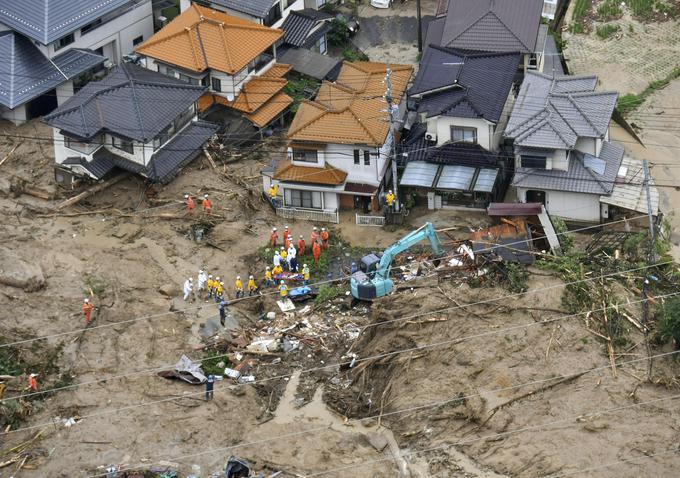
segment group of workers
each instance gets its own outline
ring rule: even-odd
[[[297,272],[297,256],[305,256],[308,246],[303,235],[299,235],[296,248],[293,236],[290,231],[289,226],[285,226],[282,236],[283,242],[280,251],[276,249],[279,243],[278,231],[276,227],[272,228],[269,238],[269,244],[271,248],[276,250],[273,264],[277,266],[277,254],[282,260],[284,270],[287,264],[288,268],[293,272]],[[315,264],[318,264],[322,249],[328,249],[330,237],[329,231],[322,227],[320,232],[317,227],[313,227],[310,237],[310,241],[312,254]]]
[[[210,215],[212,212],[212,206],[213,208],[212,200],[210,199],[208,194],[204,194],[203,198],[201,202],[202,207],[204,213]],[[190,194],[184,194],[184,200],[186,208],[188,214],[193,214],[196,204],[194,200]]]
[[[214,279],[212,274],[208,274],[202,269],[198,272],[196,293],[205,298],[206,302],[213,300],[218,304],[224,300],[225,294],[225,287],[224,283],[218,275]],[[245,296],[246,288],[250,296],[256,294],[259,288],[256,283],[254,276],[250,275],[245,287],[240,275],[236,277],[234,285],[235,298],[239,299]],[[194,291],[194,281],[191,276],[185,280],[183,288],[184,297],[184,301],[188,301]]]

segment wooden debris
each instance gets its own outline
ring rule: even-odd
[[[203,152],[209,163],[212,169],[216,169],[218,167],[217,166],[212,157],[212,156],[205,146],[203,149]]]
[[[130,177],[130,173],[123,173],[104,182],[95,185],[69,199],[64,201],[56,206],[57,211],[61,210],[67,207],[72,206],[89,197],[108,188],[129,177]]]
[[[0,162],[0,166],[6,162],[11,156],[14,153],[17,148],[23,144],[23,141],[21,141],[12,148],[9,153],[6,154]]]

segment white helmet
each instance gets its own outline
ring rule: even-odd
[[[282,280],[280,282],[281,285],[285,284],[285,282],[286,281]]]
[[[392,193],[394,191],[390,190],[389,189],[389,193]]]
[[[211,279],[213,277],[211,273],[210,275],[207,277]]]
[[[255,277],[252,275],[250,275],[249,278],[252,279]]]
[[[285,225],[285,229],[289,229],[289,226],[287,225]]]
[[[202,270],[203,269],[199,270],[199,274],[203,274],[205,272]]]
[[[235,278],[238,280],[240,280],[241,279],[240,275]]]
[[[325,231],[327,229],[324,227],[322,227],[322,231]]]
[[[193,282],[193,278],[190,277],[189,280],[191,282]]]
[[[266,270],[270,270],[270,267],[268,266],[267,265]]]
[[[306,263],[305,265],[304,263],[303,268],[307,268],[308,267]]]
[[[220,281],[220,277],[219,276],[215,279],[218,281]]]
[[[224,282],[220,282],[220,285],[224,285]]]
[[[189,194],[185,194],[184,197],[186,199],[190,198],[189,197]]]
[[[278,228],[274,227],[273,226],[272,231],[277,231],[277,229]]]
[[[85,303],[89,303],[89,299],[87,298],[85,298],[84,301]]]
[[[318,230],[317,227],[313,227],[314,232],[315,231]]]
[[[302,235],[299,236],[300,239],[304,239],[304,236]]]

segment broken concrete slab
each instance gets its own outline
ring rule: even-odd
[[[20,288],[27,292],[32,292],[42,289],[45,285],[45,279],[41,267],[37,264],[27,262],[13,251],[4,247],[0,247],[0,283],[13,287]]]

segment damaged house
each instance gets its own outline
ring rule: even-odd
[[[505,132],[506,137],[514,141],[515,173],[512,181],[519,202],[542,203],[550,214],[571,221],[598,222],[610,220],[614,211],[630,215],[630,211],[647,212],[646,193],[641,177],[636,181],[631,180],[633,171],[641,172],[642,163],[632,158],[624,158],[624,148],[609,141],[609,125],[618,95],[616,92],[596,92],[597,76],[552,77],[534,72],[527,72]],[[652,187],[651,199],[654,213],[658,210],[658,192]]]

